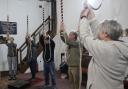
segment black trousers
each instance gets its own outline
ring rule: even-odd
[[[34,79],[36,75],[37,69],[36,71],[37,67],[36,69],[37,65],[37,61],[33,60],[29,62],[30,72],[31,70],[32,79]]]

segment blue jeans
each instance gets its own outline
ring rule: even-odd
[[[45,85],[49,85],[49,74],[50,74],[52,85],[56,85],[56,78],[55,65],[53,61],[46,63],[45,61],[44,64],[44,73],[45,81]]]

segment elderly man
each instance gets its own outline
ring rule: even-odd
[[[124,89],[123,82],[124,78],[124,74],[128,65],[128,47],[124,42],[118,41],[118,40],[122,33],[122,28],[120,24],[116,21],[112,20],[106,20],[98,26],[96,19],[94,18],[95,16],[91,9],[87,9],[82,11],[81,16],[82,17],[80,25],[80,35],[82,42],[87,50],[90,52],[93,57],[90,62],[88,70],[88,74],[87,89]],[[90,34],[90,30],[91,28],[93,35]],[[90,28],[89,30],[89,26]]]

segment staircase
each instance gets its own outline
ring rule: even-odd
[[[47,30],[47,28],[50,32],[50,36],[53,38],[56,34],[56,30],[53,30],[51,27],[52,19],[50,19],[50,15],[39,27],[35,30],[31,36],[34,40],[37,45],[38,43],[37,52],[37,56],[39,56],[42,51],[42,47],[39,42],[39,37],[40,39],[41,33],[44,31],[42,30]],[[19,72],[24,73],[28,68],[29,67],[27,63],[25,62],[27,50],[27,46],[25,42],[19,47],[19,50],[18,48],[17,53],[18,57],[17,55],[18,62],[18,66]]]

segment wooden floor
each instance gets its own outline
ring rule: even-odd
[[[34,81],[31,81],[29,86],[23,89],[42,89],[43,85],[44,85],[44,81],[43,74],[44,73],[41,72],[37,73],[36,78]],[[57,89],[72,89],[71,86],[72,86],[70,82],[66,79],[61,79],[59,75],[57,77]],[[0,82],[0,89],[9,89],[7,88],[8,84],[15,82],[14,80],[9,81],[7,77],[5,77],[1,79]],[[31,74],[19,74],[18,76],[17,74],[17,79],[27,80],[31,78]],[[83,88],[81,89],[86,89],[84,88]]]

